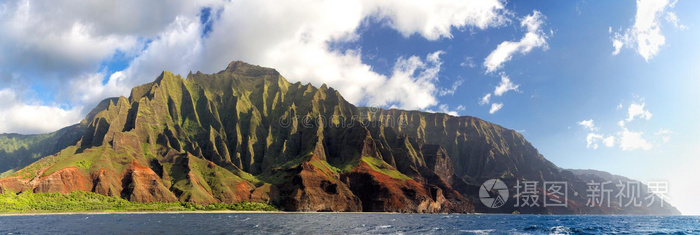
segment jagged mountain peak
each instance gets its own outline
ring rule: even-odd
[[[445,114],[357,107],[346,101],[338,91],[324,84],[319,88],[299,82],[291,84],[274,69],[233,61],[226,69],[214,74],[190,73],[186,78],[164,71],[152,82],[133,88],[129,98],[121,97],[102,102],[88,117],[85,124],[74,129],[82,134],[78,141],[63,145],[59,153],[44,158],[0,181],[0,191],[68,192],[77,190],[88,191],[140,201],[187,201],[204,204],[219,202],[260,201],[275,204],[286,210],[325,211],[466,212],[472,212],[479,199],[474,189],[486,179],[501,178],[510,183],[519,180],[558,180],[572,182],[583,195],[585,190],[580,187],[582,181],[572,174],[566,174],[542,156],[520,133],[474,117],[456,117]],[[576,206],[559,210],[535,209],[520,211],[526,213],[608,213],[603,210]],[[498,212],[510,213],[513,207]],[[572,198],[578,202],[585,198]]]
[[[226,72],[245,75],[251,76],[270,75],[279,75],[281,74],[274,69],[250,64],[242,61],[233,61],[229,63],[226,69],[219,72],[222,73]]]

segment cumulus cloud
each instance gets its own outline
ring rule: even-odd
[[[585,129],[590,132],[586,137],[586,148],[590,148],[595,150],[599,148],[599,142],[602,142],[603,145],[607,147],[614,147],[615,143],[615,136],[605,136],[601,134],[596,133],[599,129],[594,123],[593,118],[588,120],[583,120],[576,123],[581,126]]]
[[[587,145],[587,148],[590,148],[595,150],[599,148],[599,142],[602,142],[603,145],[607,147],[614,147],[615,143],[615,138],[614,136],[610,136],[606,137],[600,134],[594,133],[589,133],[586,138]]]
[[[460,86],[462,85],[463,81],[464,80],[457,80],[459,81],[455,81],[451,87],[452,88],[441,88],[439,92],[439,96],[454,95],[454,94],[459,87]]]
[[[195,15],[206,2],[151,1],[147,2],[133,0],[119,1],[66,1],[62,0],[50,1],[13,0],[0,2],[0,52],[0,81],[0,88],[13,97],[2,112],[4,126],[0,126],[0,132],[38,133],[52,131],[75,123],[100,100],[115,95],[127,95],[131,85],[137,83],[120,84],[130,80],[121,73],[108,72],[102,65],[117,57],[130,58],[139,54],[149,41],[158,39],[158,34],[180,14]],[[35,100],[36,96],[50,97],[54,100]]]
[[[629,48],[635,48],[638,53],[647,61],[659,53],[660,47],[664,45],[666,41],[665,37],[661,31],[661,19],[663,17],[675,27],[682,29],[688,28],[680,23],[677,15],[671,10],[674,8],[676,1],[666,0],[637,0],[636,3],[637,6],[634,25],[622,32],[615,32],[611,38],[614,50],[612,54],[617,56],[623,46]],[[608,32],[613,32],[610,28]]]
[[[509,77],[504,74],[501,75],[501,80],[498,86],[496,86],[494,91],[494,95],[499,96],[501,96],[507,92],[512,90],[513,91],[518,91],[519,85],[514,84],[510,81]]]
[[[501,96],[510,91],[519,91],[518,89],[520,85],[515,85],[517,84],[512,83],[508,76],[502,73],[501,78],[499,85],[495,86],[493,94],[496,96]],[[492,93],[486,93],[483,97],[479,99],[479,105],[485,105],[491,103]],[[489,112],[491,115],[499,110],[503,107],[503,103],[493,103]]]
[[[646,151],[651,150],[655,145],[646,138],[643,131],[633,131],[627,128],[627,124],[634,120],[650,120],[652,116],[651,112],[645,108],[645,104],[642,98],[638,101],[633,102],[628,106],[627,118],[616,123],[620,129],[615,133],[608,135],[597,133],[601,129],[594,123],[593,119],[583,120],[576,123],[585,129],[591,132],[586,137],[587,148],[598,149],[600,142],[607,147],[615,147],[616,145],[623,151],[645,150]],[[663,128],[653,134],[664,143],[670,142],[670,135],[674,133]],[[617,110],[621,109],[623,104],[619,104]]]
[[[491,93],[487,93],[486,95],[479,100],[479,104],[482,105],[488,104],[490,103]]]
[[[475,27],[481,29],[502,25],[508,22],[508,18],[504,14],[504,7],[501,1],[483,1],[477,0],[455,1],[446,0],[430,1],[424,1],[412,0],[408,1],[398,0],[392,0],[388,1],[364,1],[368,5],[368,10],[372,12],[381,19],[387,19],[390,26],[398,31],[405,37],[415,34],[419,34],[429,40],[435,40],[442,37],[451,38],[451,27],[461,28],[468,27]]]
[[[634,102],[629,106],[628,111],[628,116],[626,120],[628,122],[630,122],[638,118],[640,118],[646,120],[650,120],[653,115],[652,113],[645,109],[645,101],[644,103],[642,99],[641,103]]]
[[[632,151],[638,149],[645,150],[649,150],[652,148],[652,144],[643,137],[644,133],[642,132],[631,131],[627,129],[626,124],[634,120],[638,119],[649,120],[653,115],[649,110],[645,109],[645,102],[641,98],[639,102],[632,102],[628,108],[628,112],[626,120],[621,120],[618,124],[622,130],[617,133],[620,140],[620,148],[624,151]]]
[[[579,125],[590,131],[598,131],[598,129],[595,125],[593,119],[588,119],[590,120],[583,120],[577,123]]]
[[[439,107],[440,112],[448,114],[454,116],[458,116],[458,112],[449,110],[449,106],[445,104],[440,104]]]
[[[490,114],[493,114],[498,111],[502,108],[503,108],[504,104],[502,103],[493,103],[491,106],[490,110],[489,111]]]
[[[457,110],[450,110],[450,109],[449,105],[445,104],[441,104],[437,105],[437,110],[428,109],[424,110],[425,112],[434,113],[444,113],[453,116],[459,116],[458,110],[459,111],[464,111],[466,108],[464,106],[460,105],[455,109]]]
[[[368,100],[370,103],[382,105],[382,106],[391,105],[407,109],[423,109],[437,104],[437,100],[435,97],[437,74],[440,70],[441,62],[438,56],[444,52],[438,51],[428,55],[425,63],[418,56],[412,56],[408,58],[399,58],[394,67],[391,78],[386,79],[380,76],[376,78],[374,86],[365,88],[370,90]]]
[[[603,144],[607,147],[614,147],[615,143],[615,139],[614,136],[609,136],[603,139]]]
[[[55,97],[60,97],[71,107],[90,106],[109,95],[127,95],[130,87],[152,81],[163,69],[184,75],[191,70],[209,73],[221,70],[233,59],[278,69],[289,81],[310,82],[317,86],[325,83],[339,90],[351,102],[360,105],[371,103],[408,109],[427,109],[438,105],[436,96],[454,93],[453,89],[444,89],[437,87],[443,51],[437,51],[426,55],[404,55],[396,61],[390,74],[379,74],[361,60],[361,49],[337,50],[330,43],[352,43],[360,38],[360,25],[376,22],[395,30],[404,36],[418,35],[429,40],[452,37],[451,29],[484,29],[508,24],[508,13],[500,0],[432,1],[322,1],[310,0],[290,2],[201,0],[197,1],[151,1],[146,3],[134,0],[120,1],[45,1],[15,0],[0,3],[0,33],[4,36],[0,43],[0,71],[3,80],[24,81],[41,78],[50,80],[57,85]],[[128,66],[120,71],[108,71],[102,67],[117,55],[126,58]],[[53,107],[68,112],[81,112],[76,109],[66,109],[57,104]],[[4,114],[13,115],[21,120],[23,113]],[[58,129],[64,124],[55,124],[53,129]],[[202,14],[205,8],[212,14]]]
[[[136,0],[114,1],[66,0],[46,1],[12,0],[0,2],[0,33],[3,37],[0,46],[3,52],[0,56],[0,69],[11,69],[15,72],[22,73],[34,72],[41,76],[31,76],[32,79],[66,79],[73,75],[80,74],[86,71],[96,72],[102,61],[111,57],[118,51],[128,56],[139,52],[143,45],[143,38],[153,38],[157,35],[179,15],[196,14],[208,1],[185,2],[181,1],[151,1],[145,2]]]
[[[515,53],[526,54],[533,50],[532,49],[540,47],[546,50],[548,47],[547,42],[548,36],[542,28],[546,17],[536,10],[531,14],[520,20],[520,26],[526,30],[525,35],[518,41],[505,41],[499,44],[496,49],[491,52],[485,59],[483,63],[487,74],[494,72],[503,67],[504,63],[511,60]],[[497,96],[501,96],[509,91],[518,91],[520,85],[515,85],[503,71],[500,75],[501,79],[500,83],[494,89],[493,95]],[[478,101],[481,106],[490,103],[491,93],[488,93]],[[503,107],[503,103],[494,104],[493,103],[489,112],[491,115]]]
[[[63,109],[58,107],[47,105],[43,105],[38,102],[28,102],[21,100],[13,90],[9,89],[4,89],[0,91],[0,119],[0,132],[5,133],[43,133],[55,130],[56,126],[64,127],[78,122],[83,118],[80,114],[80,108]]]
[[[618,133],[620,141],[619,146],[621,150],[626,151],[631,151],[639,149],[644,150],[648,150],[652,149],[652,144],[643,138],[643,132],[638,132],[630,131],[626,128],[622,128],[622,131]]]
[[[547,40],[549,36],[545,33],[542,27],[544,23],[545,16],[538,11],[533,11],[533,14],[527,16],[521,20],[521,26],[527,30],[526,34],[518,41],[505,41],[498,45],[496,49],[489,54],[485,59],[484,64],[486,68],[486,73],[490,73],[495,71],[502,67],[503,63],[510,61],[515,53],[527,54],[535,48],[543,48],[546,50],[548,47]]]
[[[225,67],[231,60],[236,59],[277,69],[290,81],[310,82],[316,85],[325,83],[340,90],[348,101],[360,105],[369,103],[409,109],[424,109],[437,105],[436,96],[453,93],[451,89],[440,89],[436,87],[441,64],[440,57],[442,51],[432,53],[424,59],[414,55],[401,57],[396,61],[391,75],[382,75],[372,71],[371,67],[361,61],[361,51],[353,49],[342,51],[330,48],[329,42],[352,42],[360,36],[356,30],[366,19],[382,22],[406,36],[417,34],[429,40],[452,37],[448,29],[469,27],[484,28],[500,25],[506,20],[501,1],[455,1],[450,4],[443,2],[402,1],[356,2],[310,1],[305,3],[254,1],[236,2],[219,6],[220,18],[215,19],[208,37],[203,39],[192,36],[201,29],[184,27],[180,30],[188,40],[183,40],[178,36],[160,37],[166,39],[173,38],[180,42],[186,41],[182,47],[163,42],[161,50],[154,47],[160,42],[153,42],[142,56],[151,58],[136,61],[129,69],[131,77],[153,77],[150,67],[162,68],[164,64],[171,64],[175,73],[185,73],[189,70],[200,70],[204,72],[215,72]],[[285,13],[287,20],[280,21],[278,16],[282,9]],[[190,23],[197,25],[197,19],[188,19]],[[185,50],[186,55],[171,55]],[[181,58],[185,61],[167,63]]]

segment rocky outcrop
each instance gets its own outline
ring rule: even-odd
[[[441,206],[445,199],[440,189],[432,187],[428,188],[416,181],[411,179],[398,179],[374,170],[368,164],[363,162],[359,165],[350,173],[345,176],[349,184],[352,191],[356,193],[362,202],[363,211],[376,212],[392,212],[415,213],[434,213],[441,212]]]
[[[256,187],[250,196],[250,201],[265,203],[270,204],[275,204],[277,199],[279,198],[280,192],[279,194],[279,190],[276,186],[269,184],[263,184],[262,186]]]
[[[3,178],[5,179],[0,179],[0,194],[2,194],[8,192],[18,193],[26,190],[27,185],[23,182],[16,178]]]
[[[451,160],[444,149],[438,145],[433,145],[427,144],[423,145],[421,151],[425,159],[427,168],[446,181],[447,184],[452,184],[454,179],[454,171]]]
[[[178,200],[173,193],[166,187],[162,184],[160,177],[151,169],[147,167],[139,165],[136,161],[133,161],[125,173],[125,175],[122,180],[124,190],[121,193],[123,198],[127,198],[131,201],[142,202],[174,202]]]
[[[69,168],[64,168],[38,180],[35,187],[33,188],[34,193],[69,193],[75,191],[85,191],[87,192],[91,190],[91,186],[90,181],[84,177],[80,170],[74,167],[67,167]]]
[[[346,184],[340,181],[340,176],[329,167],[319,160],[316,156],[312,156],[309,160],[278,174],[282,174],[288,181],[280,185],[281,207],[286,210],[297,211],[328,211],[357,212],[362,211],[362,206],[359,198],[348,188]]]
[[[104,195],[111,196],[120,196],[123,188],[123,184],[121,182],[117,182],[119,178],[115,176],[113,172],[109,172],[104,169],[100,169],[100,170],[93,172],[91,176],[93,180],[93,187],[92,192]]]

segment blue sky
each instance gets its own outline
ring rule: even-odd
[[[126,95],[132,86],[152,81],[163,69],[184,74],[190,71],[215,72],[222,69],[232,60],[241,60],[278,69],[290,81],[310,82],[316,86],[326,83],[340,90],[348,100],[358,105],[375,105],[474,116],[520,131],[548,159],[561,167],[603,170],[641,180],[666,180],[670,182],[672,200],[685,213],[700,214],[700,207],[689,194],[698,194],[695,169],[700,164],[699,84],[700,65],[698,1],[664,1],[646,5],[647,1],[438,1],[443,4],[401,1],[335,3],[310,1],[303,4],[282,4],[264,1],[250,2],[241,1],[221,2],[213,1],[155,2],[143,7],[139,1],[123,2],[125,10],[102,14],[93,14],[104,5],[88,1],[80,4],[62,2],[8,1],[0,4],[0,35],[5,39],[0,45],[0,98],[7,101],[0,105],[0,132],[38,133],[51,131],[78,121],[100,100],[111,96]],[[492,72],[486,59],[505,44],[518,46],[506,53],[510,59],[496,61]],[[503,77],[509,78],[510,84],[503,84]],[[489,93],[488,103],[481,101]]]

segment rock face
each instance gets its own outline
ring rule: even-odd
[[[87,180],[77,168],[72,167],[68,167],[58,170],[58,171],[43,178],[38,180],[37,184],[34,189],[34,193],[67,193],[75,191],[90,191],[90,186]]]
[[[147,167],[138,165],[134,160],[126,171],[122,181],[123,186],[122,197],[126,198],[132,201],[141,202],[151,202],[155,201],[166,202],[173,202],[177,201],[175,195],[164,186],[160,178],[153,170]]]
[[[290,211],[382,211],[427,213],[484,211],[478,202],[479,184],[488,178],[500,178],[510,183],[520,179],[571,181],[575,191],[585,191],[585,182],[570,172],[563,172],[537,152],[519,133],[473,117],[454,117],[442,114],[397,110],[375,110],[357,107],[345,101],[338,91],[323,85],[319,89],[309,84],[289,83],[276,70],[233,61],[226,69],[214,74],[191,73],[185,78],[164,71],[154,82],[134,87],[129,98],[123,97],[105,100],[74,130],[80,133],[76,139],[60,146],[60,152],[44,158],[0,181],[0,191],[69,192],[79,190],[120,197],[139,202],[164,201],[184,201],[202,204],[250,201],[270,203]],[[522,211],[526,213],[606,213],[600,210],[588,209],[578,205],[586,198],[572,198],[573,208],[557,210],[533,209]],[[512,213],[513,207],[496,212]]]
[[[355,212],[362,211],[361,203],[358,197],[354,195],[345,183],[341,182],[339,174],[333,171],[331,167],[326,166],[316,156],[312,156],[309,161],[304,162],[297,166],[286,170],[285,174],[290,180],[280,185],[280,192],[283,196],[281,204],[282,208],[286,210],[297,211],[332,211]]]

